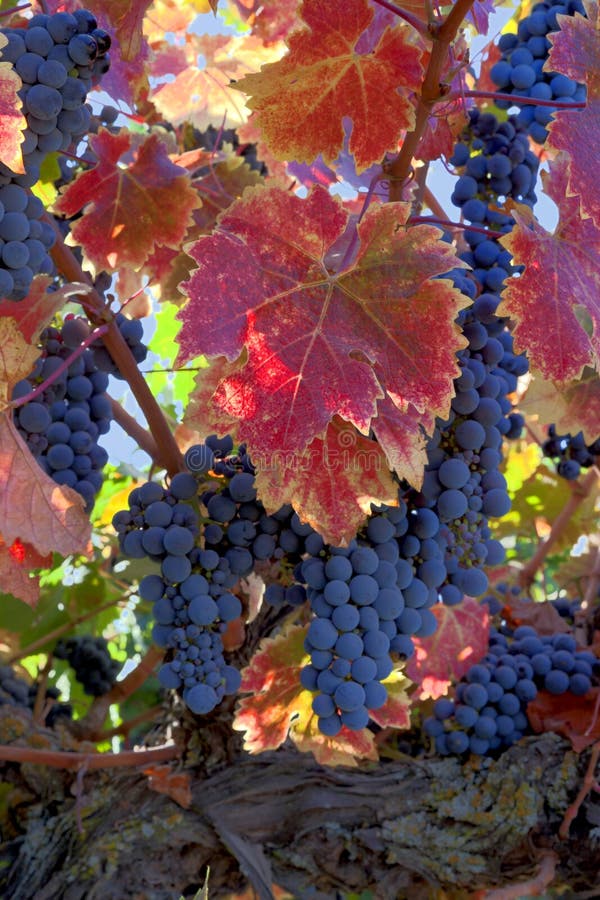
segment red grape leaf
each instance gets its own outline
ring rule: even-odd
[[[595,441],[600,435],[600,377],[589,370],[580,381],[572,382],[564,386],[557,386],[553,382],[535,377],[530,384],[524,397],[519,400],[519,409],[523,412],[538,416],[540,422],[546,424],[554,423],[558,434],[576,433],[582,430],[588,443]]]
[[[0,532],[5,545],[11,546],[18,541],[45,556],[54,551],[64,555],[89,552],[91,524],[84,512],[84,500],[73,490],[56,484],[40,467],[18,433],[12,419],[12,411],[9,405],[14,384],[30,373],[40,352],[37,347],[27,342],[13,318],[0,316]]]
[[[600,232],[591,218],[581,219],[578,197],[567,197],[568,159],[562,153],[550,166],[550,174],[542,173],[544,189],[558,206],[560,216],[555,232],[550,233],[534,219],[530,210],[522,206],[514,209],[515,227],[499,241],[512,253],[514,265],[525,265],[525,270],[518,279],[509,279],[498,314],[511,316],[515,321],[514,334],[516,351],[526,351],[532,367],[546,379],[562,383],[578,377],[585,365],[600,362]],[[593,333],[589,335],[581,320],[583,314],[588,315],[593,324]],[[548,335],[552,334],[552,352],[549,352]]]
[[[251,35],[238,36],[210,35],[202,37],[187,34],[185,50],[187,62],[186,68],[177,72],[174,81],[158,86],[152,95],[152,101],[165,119],[177,126],[186,120],[201,130],[212,124],[218,128],[225,120],[227,128],[237,127],[246,121],[248,113],[243,98],[232,89],[232,84],[257,69],[261,62],[275,60],[281,56],[282,48],[280,44],[266,50],[260,41]],[[200,69],[198,65],[198,53],[206,59],[206,66]]]
[[[585,108],[571,111],[558,110],[549,126],[548,147],[567,152],[570,157],[571,166],[568,175],[568,195],[576,195],[584,214],[591,216],[600,227],[600,181],[590,175],[598,170],[600,162],[598,151],[600,136],[598,125],[600,118],[600,35],[597,3],[585,2],[587,19],[576,13],[571,16],[561,16],[557,19],[561,29],[548,35],[552,46],[544,67],[545,71],[562,73],[580,83],[587,85],[587,103]]]
[[[276,637],[264,639],[248,666],[242,670],[241,691],[253,695],[241,699],[238,704],[233,724],[235,730],[244,732],[244,748],[251,754],[279,748],[289,736],[299,750],[313,753],[317,761],[324,765],[357,766],[357,759],[377,760],[377,754],[372,733],[365,729],[356,733],[344,728],[336,738],[327,738],[317,730],[317,717],[312,711],[313,693],[303,689],[300,683],[300,670],[310,661],[303,644],[308,627],[289,626]]]
[[[263,0],[233,0],[244,20],[248,20],[251,24],[253,34],[257,36],[267,45],[276,41],[285,39],[291,30],[299,25],[297,10],[300,0],[271,0],[271,2],[263,2]]]
[[[339,200],[317,185],[304,200],[280,188],[259,186],[245,190],[243,197],[220,216],[216,234],[199,240],[188,252],[200,266],[182,286],[191,299],[177,315],[184,322],[179,337],[181,361],[203,354],[235,359],[245,345],[249,356],[245,366],[221,381],[211,405],[240,420],[244,436],[254,456],[271,458],[278,453],[303,451],[337,414],[366,434],[376,413],[376,401],[386,393],[401,410],[412,404],[426,423],[435,415],[446,415],[453,391],[452,380],[458,371],[455,354],[465,343],[454,322],[458,310],[468,301],[446,280],[432,280],[460,263],[451,247],[440,239],[438,230],[430,226],[404,227],[409,213],[409,204],[395,203],[370,208],[357,229],[358,247],[355,258],[343,272],[332,272],[327,261],[348,227],[349,215]],[[228,305],[225,317],[220,297]],[[404,453],[399,435],[399,453]]]
[[[405,478],[415,489],[420,489],[423,480],[424,468],[427,459],[425,432],[432,433],[434,425],[434,416],[427,419],[412,406],[403,412],[386,396],[377,403],[378,414],[372,423],[372,428],[378,443],[384,451],[390,467],[397,473],[400,478]]]
[[[42,556],[30,546],[23,544],[18,539],[9,548],[0,535],[0,582],[3,591],[11,594],[31,607],[35,607],[39,599],[39,577],[31,577],[31,570],[35,568],[46,568],[52,565],[52,555]]]
[[[386,688],[388,696],[385,704],[378,709],[369,711],[370,718],[381,727],[392,727],[398,729],[407,729],[411,727],[411,719],[410,715],[411,697],[405,692],[410,683],[400,670],[394,670],[383,683]]]
[[[22,85],[21,79],[14,69],[11,62],[0,62],[0,162],[16,173],[20,174],[25,173],[21,148],[21,143],[23,139],[23,132],[27,124],[21,111],[22,107],[22,102],[17,93]],[[5,36],[0,34],[0,61],[2,56],[2,49],[8,42]]]
[[[143,23],[146,12],[152,4],[152,0],[109,0],[94,0],[91,7],[95,15],[105,18],[114,29],[119,45],[119,54],[124,61],[134,61],[140,54],[143,38]]]
[[[50,292],[46,289],[53,280],[47,276],[35,276],[28,296],[18,303],[0,303],[0,318],[13,318],[22,336],[28,344],[36,344],[43,330],[52,320],[56,312],[63,307],[65,303],[76,295],[86,295],[91,289],[88,285],[72,283]],[[0,369],[0,381],[7,374]]]
[[[72,239],[82,247],[89,258],[98,269],[111,269],[123,266],[140,268],[159,244],[178,248],[191,222],[193,210],[200,204],[197,195],[191,186],[187,172],[169,160],[165,146],[157,135],[151,135],[135,150],[133,162],[125,167],[119,167],[119,159],[131,149],[131,136],[124,131],[114,136],[102,128],[99,134],[90,138],[90,144],[99,161],[94,168],[81,174],[60,196],[55,206],[57,212],[71,217],[85,207],[85,211],[72,228]]]
[[[154,791],[168,796],[184,809],[190,809],[192,802],[191,779],[188,772],[174,772],[169,765],[157,765],[143,770],[143,774],[148,777],[148,787]]]
[[[513,598],[503,606],[503,615],[512,626],[529,625],[535,628],[540,635],[549,635],[570,632],[570,628],[551,603],[545,602],[535,602],[525,599]]]
[[[43,556],[55,551],[65,557],[71,554],[89,553],[91,549],[90,540],[91,525],[84,509],[84,502],[80,495],[66,486],[59,486],[43,471],[29,451],[15,427],[10,416],[5,413],[0,416],[0,526],[3,539],[10,544],[19,539],[25,544],[29,544]]]
[[[301,519],[310,524],[321,534],[326,542],[337,545],[344,544],[352,539],[370,511],[372,503],[397,504],[398,488],[391,474],[383,452],[377,443],[361,435],[351,426],[336,417],[329,425],[324,436],[315,438],[303,454],[281,453],[268,458],[251,457],[257,468],[256,486],[260,498],[269,513],[276,512],[284,503],[291,503]]]
[[[299,11],[306,27],[293,32],[288,39],[289,53],[278,62],[263,66],[260,73],[247,76],[234,86],[249,95],[248,107],[256,111],[258,125],[276,158],[308,163],[321,154],[327,164],[333,163],[344,144],[343,116],[351,117],[353,128],[349,147],[359,173],[381,159],[387,150],[395,146],[402,131],[411,129],[415,123],[414,97],[423,77],[422,50],[417,44],[418,34],[404,22],[386,29],[375,47],[366,52],[358,52],[357,44],[373,18],[373,10],[365,0],[347,0],[342,4],[325,4],[318,0],[306,0]]]
[[[237,433],[238,420],[224,413],[213,410],[210,404],[211,399],[221,380],[239,367],[238,361],[231,363],[224,357],[219,357],[211,361],[210,368],[200,369],[195,378],[195,386],[184,415],[184,423],[204,435],[215,432],[219,434],[231,434],[234,441],[238,438]]]
[[[527,715],[533,730],[537,733],[552,731],[563,735],[569,739],[575,751],[579,753],[600,739],[600,720],[597,707],[600,697],[600,688],[594,687],[585,696],[576,696],[570,693],[557,696],[541,690],[535,699],[527,704]]]
[[[489,616],[487,609],[468,596],[458,605],[451,607],[441,604],[431,609],[438,621],[438,630],[429,638],[413,638],[416,653],[408,660],[405,670],[407,676],[418,685],[418,689],[413,696],[419,699],[436,699],[447,693],[452,682],[458,680],[487,653],[489,634]]]

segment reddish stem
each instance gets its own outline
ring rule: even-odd
[[[571,823],[575,818],[580,808],[588,794],[595,786],[595,772],[600,754],[600,741],[593,745],[587,770],[581,787],[575,799],[566,811],[558,833],[559,838],[563,840],[567,840]]]
[[[431,33],[434,43],[416,109],[415,125],[412,131],[408,133],[396,158],[389,167],[390,187],[390,201],[401,200],[402,187],[410,173],[413,159],[416,153],[419,143],[427,128],[430,115],[436,103],[445,98],[446,89],[443,83],[442,74],[450,50],[450,46],[462,22],[476,0],[458,0],[445,20],[438,26],[431,26]]]
[[[509,885],[489,892],[484,895],[484,900],[518,900],[523,897],[538,896],[544,893],[546,889],[554,880],[558,861],[557,855],[551,851],[546,851],[542,857],[538,872],[533,878],[521,883]]]
[[[408,221],[408,224],[435,224],[451,228],[468,229],[485,235],[492,239],[499,239],[505,235],[499,232],[488,229],[481,226],[472,225],[465,223],[456,222],[434,216],[411,216]]]
[[[128,345],[122,336],[100,293],[92,289],[87,298],[90,304],[90,315],[96,324],[108,324],[107,330],[103,337],[103,341],[112,358],[129,385],[148,423],[149,428],[157,444],[161,448],[161,454],[169,474],[173,475],[184,469],[183,459],[168,423],[162,411],[140,371]],[[45,217],[56,231],[57,239],[52,249],[51,254],[57,268],[68,281],[89,283],[90,280],[69,248],[65,245],[64,240],[55,223],[50,217]],[[106,323],[109,315],[111,320]]]
[[[514,105],[525,105],[529,104],[544,107],[549,107],[564,110],[581,109],[587,106],[586,102],[569,102],[554,100],[544,100],[532,97],[498,92],[472,90],[468,90],[457,94],[451,94],[444,98],[444,100],[453,100],[465,97],[514,101]]]
[[[102,325],[92,331],[88,337],[77,347],[47,379],[26,395],[15,400],[12,405],[15,409],[33,400],[45,391],[47,387],[54,383],[62,373],[66,371],[72,363],[76,359],[98,338],[105,334],[108,329],[108,325]]]
[[[84,765],[87,770],[110,769],[120,767],[130,767],[145,766],[151,763],[179,758],[179,751],[175,744],[141,751],[124,751],[120,753],[99,753],[95,754],[60,751],[50,751],[10,745],[0,745],[0,760],[21,763],[29,763],[61,769],[77,769]]]
[[[118,401],[111,397],[110,399],[111,403],[112,417],[121,427],[124,431],[138,443],[139,447],[145,451],[155,462],[159,466],[166,468],[166,464],[161,458],[161,452],[152,434],[148,431],[132,416],[124,409]]]
[[[533,581],[536,573],[553,546],[565,530],[572,516],[589,494],[598,475],[596,469],[590,469],[583,480],[573,482],[571,494],[565,505],[555,519],[548,537],[543,543],[539,545],[535,553],[521,571],[519,578],[521,585],[527,588]]]
[[[427,23],[424,22],[416,16],[393,3],[389,2],[389,0],[374,0],[374,2],[391,12],[408,23],[419,33],[426,37],[430,37],[430,32]]]
[[[0,11],[0,18],[11,16],[12,14],[31,8],[31,3],[26,3],[22,5],[18,5],[8,9]]]

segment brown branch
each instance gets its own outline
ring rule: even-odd
[[[425,186],[424,193],[424,201],[427,208],[429,208],[433,215],[442,220],[448,219],[448,215],[439,202],[431,190],[431,189]]]
[[[109,327],[102,340],[122,375],[129,385],[147,421],[150,430],[165,462],[168,473],[172,476],[184,468],[183,459],[168,423],[150,389],[138,367],[129,347],[120,332],[101,295],[93,289],[85,298],[89,303],[89,314],[95,325],[107,323]],[[51,216],[45,216],[46,221],[54,228],[57,238],[51,252],[52,257],[57,268],[69,281],[89,284],[90,280],[69,248],[65,245],[64,240]]]
[[[78,625],[92,618],[98,614],[114,606],[120,600],[113,600],[94,609],[56,628],[41,638],[37,639],[8,658],[6,662],[10,665],[36,652],[52,642],[73,630]]]
[[[154,720],[156,716],[162,712],[163,708],[161,705],[156,705],[131,718],[112,728],[104,730],[98,735],[98,741],[107,740],[116,736],[122,735],[127,737],[131,731],[139,725]]]
[[[600,742],[596,742],[592,747],[590,759],[582,785],[574,801],[567,809],[557,835],[563,840],[567,840],[571,823],[575,818],[580,808],[590,791],[594,789],[595,785],[595,771],[600,755]]]
[[[524,896],[540,896],[554,880],[558,858],[552,851],[544,852],[537,875],[527,881],[494,890],[484,895],[484,900],[518,900]]]
[[[108,712],[110,705],[122,702],[134,693],[148,678],[156,666],[164,658],[164,650],[152,645],[135,669],[121,681],[116,683],[108,693],[95,699],[87,713],[78,723],[84,732],[94,736],[98,735]]]
[[[121,427],[125,432],[137,442],[138,446],[142,449],[162,468],[167,468],[166,461],[162,459],[161,452],[159,446],[151,433],[146,429],[132,416],[126,411],[118,401],[111,397],[110,399],[111,403],[112,417]]]
[[[96,754],[61,751],[52,751],[7,745],[0,745],[0,760],[4,761],[22,763],[29,763],[61,769],[76,769],[84,765],[88,770],[107,769],[122,767],[135,767],[151,763],[179,758],[179,751],[176,745],[171,745],[139,751],[124,751],[120,753],[100,753]]]
[[[411,171],[412,161],[415,155],[420,141],[427,128],[429,118],[435,104],[446,97],[447,89],[442,83],[442,75],[451,44],[462,22],[473,4],[475,0],[458,0],[441,26],[431,26],[433,46],[416,109],[415,125],[412,131],[407,134],[402,147],[396,158],[389,166],[386,173],[390,179],[390,200],[395,201],[401,200],[402,188]]]
[[[526,588],[533,582],[536,573],[543,563],[549,552],[566,528],[570,520],[578,508],[589,495],[598,474],[595,469],[591,469],[582,481],[573,483],[571,495],[553,523],[549,536],[544,542],[540,544],[532,557],[521,571],[519,579],[522,586]]]

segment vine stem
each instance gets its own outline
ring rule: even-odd
[[[376,4],[391,12],[411,25],[414,29],[425,37],[430,37],[428,25],[416,16],[392,3],[387,0],[373,0]]]
[[[107,740],[113,737],[121,735],[128,736],[131,730],[139,725],[152,720],[163,711],[162,705],[156,705],[132,718],[122,722],[121,724],[101,732],[99,736],[99,740]]]
[[[29,763],[61,769],[77,769],[83,766],[88,770],[109,769],[121,767],[130,767],[145,766],[153,762],[173,760],[179,757],[180,752],[176,745],[168,745],[141,751],[125,751],[118,753],[99,753],[95,754],[64,751],[52,751],[7,745],[0,745],[0,760],[19,763]]]
[[[48,378],[27,394],[19,398],[12,403],[13,408],[17,408],[33,400],[45,391],[47,387],[53,384],[88,347],[107,332],[109,326],[105,325],[101,325],[93,330],[90,334],[62,363]]]
[[[15,6],[11,8],[4,10],[0,11],[0,19],[6,17],[10,16],[14,13],[23,11],[27,9],[31,8],[32,3],[26,3],[24,4]]]
[[[448,215],[429,187],[425,184],[424,193],[424,197],[423,197],[425,206],[430,209],[434,216],[438,217],[440,220],[444,220]]]
[[[81,719],[79,723],[84,732],[95,736],[99,734],[111,704],[122,702],[130,696],[145,682],[156,666],[164,658],[164,650],[152,645],[135,669],[121,681],[116,683],[108,693],[95,699],[91,705],[85,717]]]
[[[589,762],[583,781],[582,785],[576,797],[573,802],[567,809],[557,835],[562,840],[567,840],[571,823],[575,818],[582,804],[590,791],[596,787],[595,772],[600,755],[600,741],[593,745]]]
[[[594,467],[588,471],[583,481],[573,483],[571,495],[554,521],[547,539],[539,545],[535,553],[520,572],[519,580],[522,586],[526,588],[533,582],[535,575],[553,546],[564,531],[567,525],[577,509],[589,495],[598,473]]]
[[[161,456],[169,475],[174,475],[184,468],[183,459],[168,423],[162,411],[140,371],[128,345],[121,334],[101,295],[92,288],[88,298],[91,315],[97,325],[108,324],[107,332],[102,336],[103,342],[121,373],[128,383],[148,423],[149,428],[156,443],[161,449]],[[57,237],[56,242],[51,250],[51,254],[57,268],[69,281],[89,284],[90,280],[69,248],[65,244],[63,237],[51,217],[45,216],[46,220],[52,225]],[[107,322],[107,314],[111,315],[111,321]]]
[[[491,230],[481,226],[471,225],[466,223],[456,222],[443,218],[439,218],[436,216],[411,216],[408,221],[408,224],[433,224],[451,228],[455,228],[473,231],[484,234],[491,239],[499,239],[504,236],[504,233]]]
[[[166,461],[163,461],[160,449],[152,434],[146,429],[131,415],[126,411],[118,401],[110,397],[112,416],[125,432],[136,441],[140,448],[144,450],[155,462],[159,466],[166,468]]]
[[[547,851],[543,854],[537,874],[529,880],[490,891],[484,895],[483,900],[517,900],[525,896],[540,896],[554,879],[557,865],[559,861],[557,855],[551,851]]]
[[[56,628],[42,637],[34,641],[11,656],[7,661],[10,665],[42,649],[57,639],[70,632],[78,625],[115,606],[118,600],[112,600],[74,619],[70,619],[67,623]]]
[[[514,105],[532,105],[555,108],[559,110],[566,110],[583,109],[587,105],[585,101],[575,102],[570,102],[555,100],[545,100],[532,97],[499,92],[472,90],[467,90],[463,92],[451,94],[444,98],[445,101],[449,101],[468,97],[472,98],[514,101]]]
[[[429,117],[434,106],[440,99],[445,99],[442,81],[442,71],[447,58],[451,44],[462,22],[476,0],[458,0],[447,17],[440,25],[431,27],[430,34],[434,43],[416,109],[415,125],[412,131],[408,133],[396,158],[389,166],[387,174],[390,179],[390,200],[396,201],[401,199],[402,187],[410,173],[413,159],[420,141],[427,128]]]

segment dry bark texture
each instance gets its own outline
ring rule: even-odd
[[[467,898],[473,890],[526,879],[535,871],[540,852],[553,848],[559,859],[557,883],[569,885],[568,897],[600,895],[597,855],[584,808],[571,828],[570,841],[560,842],[555,835],[565,810],[575,796],[588,756],[577,757],[560,737],[550,734],[524,740],[497,760],[479,759],[463,766],[454,759],[407,760],[356,769],[326,769],[291,749],[252,757],[227,750],[230,760],[212,754],[211,768],[188,754],[186,764],[192,783],[192,807],[187,810],[149,788],[147,779],[137,771],[91,772],[77,775],[32,765],[2,764],[2,779],[6,787],[8,833],[0,847],[0,896],[16,900],[172,900],[195,896],[210,865],[210,900],[252,884],[260,900],[271,900],[273,882],[285,888],[298,900],[335,900],[339,892],[370,890],[376,900],[423,900],[434,897],[436,887],[444,887],[449,898]]]

